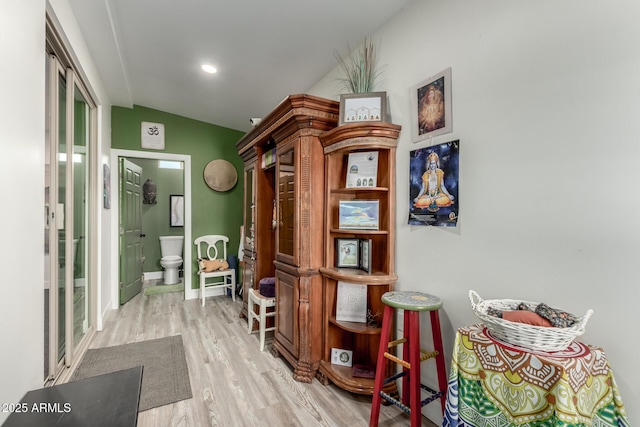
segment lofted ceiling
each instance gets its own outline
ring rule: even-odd
[[[303,93],[337,65],[334,52],[358,45],[365,36],[372,35],[411,0],[131,0],[68,0],[71,6],[112,105],[131,107],[135,104],[243,131],[250,129],[249,117],[264,117],[288,94]],[[220,70],[215,74],[207,74],[200,69],[202,63],[210,63]]]

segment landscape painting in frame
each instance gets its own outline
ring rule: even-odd
[[[410,188],[409,213],[408,224],[413,225],[427,225],[452,227],[457,225],[459,210],[459,201],[458,197],[459,185],[459,140],[410,151]]]
[[[377,230],[379,225],[379,200],[345,200],[339,202],[339,229],[360,229]]]
[[[451,68],[448,68],[443,71],[419,83],[411,89],[411,98],[412,136],[414,142],[415,142],[453,131],[452,130],[451,80]]]

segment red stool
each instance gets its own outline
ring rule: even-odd
[[[447,388],[447,379],[438,311],[442,306],[441,300],[437,297],[425,293],[408,291],[396,291],[383,294],[381,299],[385,306],[377,363],[370,419],[370,426],[377,426],[382,399],[395,405],[411,416],[411,427],[421,426],[421,407],[440,398],[443,416],[445,408],[445,396]],[[434,346],[434,351],[430,352],[420,349],[420,320],[419,316],[421,311],[430,311],[432,331]],[[439,392],[420,383],[420,362],[435,357],[437,371]],[[390,342],[391,328],[393,323],[394,309],[404,309],[404,337]],[[383,386],[402,377],[402,401],[398,400],[383,391]],[[403,366],[402,372],[385,379],[385,358]],[[388,349],[403,344],[402,350],[403,360],[388,352]],[[425,391],[431,395],[421,402],[421,389]]]

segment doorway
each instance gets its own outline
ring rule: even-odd
[[[191,222],[191,157],[187,155],[118,149],[111,149],[111,165],[118,165],[121,158],[134,159],[147,159],[182,162],[183,166],[184,192],[184,253],[183,258],[184,280],[184,299],[190,299],[197,298],[197,290],[192,290],[192,252],[191,243],[192,239]],[[110,253],[112,272],[112,277],[119,277],[120,259],[119,247],[118,243],[121,231],[119,227],[120,219],[121,201],[120,197],[113,197],[111,213],[111,249]],[[117,280],[112,281],[111,294],[112,308],[116,310],[119,306],[119,292],[120,286]],[[111,173],[111,189],[119,188],[119,173]],[[165,214],[169,215],[168,209]]]

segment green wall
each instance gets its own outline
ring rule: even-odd
[[[111,113],[112,135],[112,148],[128,150],[171,153],[191,156],[191,187],[192,191],[191,210],[192,238],[207,234],[223,234],[230,238],[229,254],[237,254],[243,215],[243,163],[237,152],[235,144],[244,134],[243,132],[140,106],[132,108],[112,107]],[[213,159],[225,159],[235,166],[238,176],[238,182],[234,188],[226,192],[217,192],[209,188],[204,181],[203,172],[206,165]],[[167,234],[182,235],[182,228],[169,228],[169,214],[168,199],[170,194],[183,194],[170,189],[164,190],[165,178],[158,178],[162,183],[154,181],[158,186],[158,205],[143,205],[143,221],[149,216],[157,217],[158,224],[165,220],[168,229]],[[141,121],[165,124],[165,150],[141,149]],[[146,235],[145,246],[145,271],[159,271],[159,241],[157,237],[165,230],[158,231],[153,239],[143,222],[143,228]],[[192,282],[194,289],[198,283],[195,247],[192,242],[185,242],[185,250],[191,249],[194,266]],[[157,244],[157,253],[151,251],[151,246]],[[143,170],[143,181],[150,177],[146,175],[147,171]],[[161,198],[168,204],[161,206]]]

